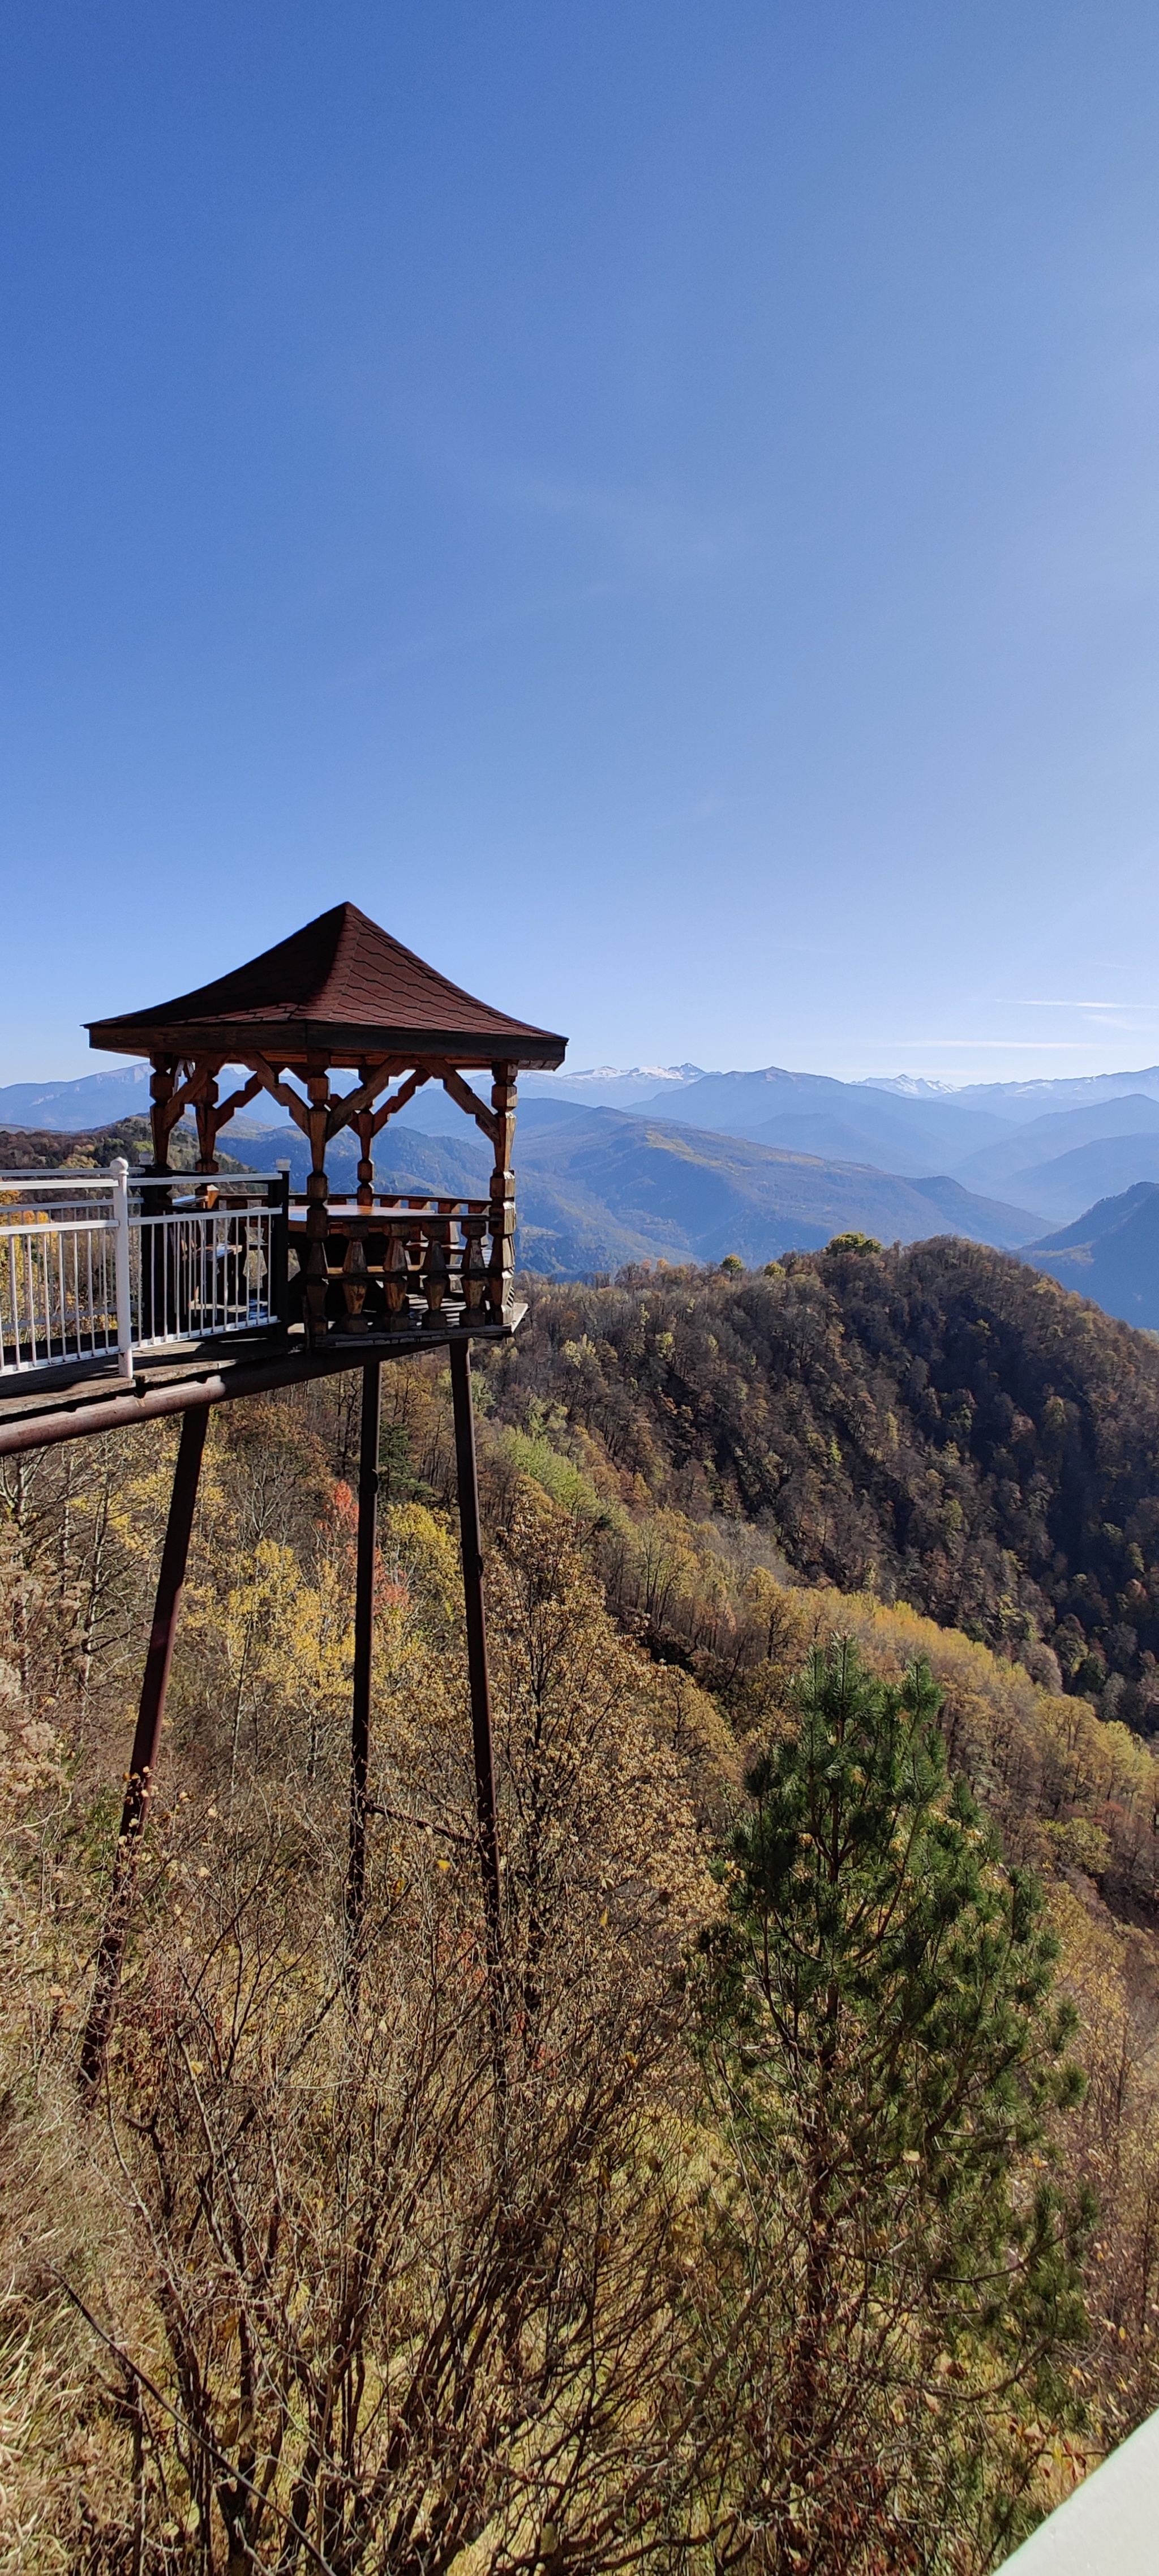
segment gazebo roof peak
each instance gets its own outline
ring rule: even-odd
[[[341,902],[242,966],[202,987],[151,1007],[88,1024],[91,1047],[129,1054],[188,1056],[207,1053],[244,1060],[255,1052],[285,1064],[314,1053],[335,1064],[356,1063],[368,1055],[437,1056],[463,1065],[480,1065],[499,1059],[526,1066],[555,1068],[567,1049],[564,1037],[512,1018],[462,991],[381,928],[352,902]]]

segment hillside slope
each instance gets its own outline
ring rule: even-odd
[[[1143,1093],[1072,1109],[1055,1111],[1038,1117],[952,1165],[956,1177],[971,1189],[999,1191],[1018,1198],[1018,1175],[1046,1166],[1084,1145],[1115,1141],[1128,1137],[1159,1136],[1159,1101]]]
[[[1103,1199],[1087,1209],[1073,1223],[1026,1249],[1026,1260],[1116,1316],[1147,1330],[1159,1330],[1159,1188],[1154,1181],[1140,1180],[1118,1195]]]
[[[1159,1131],[1150,1134],[1138,1132],[1092,1141],[1017,1174],[1018,1203],[1039,1208],[1058,1225],[1069,1225],[1100,1201],[1106,1201],[1142,1183],[1159,1183]]]
[[[605,1110],[576,1116],[519,1138],[521,1256],[528,1266],[563,1276],[639,1258],[712,1261],[734,1251],[747,1262],[760,1263],[793,1248],[819,1248],[837,1231],[855,1229],[907,1243],[952,1226],[970,1240],[1016,1245],[1038,1229],[1027,1211],[976,1197],[945,1178],[917,1182],[858,1163],[833,1161],[677,1124]]]
[[[1050,1647],[1067,1682],[1148,1732],[1159,1723],[1159,1349],[1015,1260],[947,1238],[887,1254],[809,1254],[737,1282],[692,1271],[630,1275],[606,1290],[540,1285],[523,1333],[492,1374],[506,1419],[553,1421],[662,1507],[756,1521],[799,1576],[895,1598],[1002,1649],[1031,1658]]]
[[[0,1172],[66,1169],[82,1171],[106,1170],[115,1158],[124,1157],[132,1167],[148,1161],[152,1149],[150,1122],[146,1116],[133,1116],[94,1130],[0,1129]],[[170,1138],[170,1160],[173,1170],[192,1170],[197,1158],[196,1129],[188,1117],[177,1124]],[[227,1172],[250,1167],[223,1152],[219,1156],[220,1167]]]

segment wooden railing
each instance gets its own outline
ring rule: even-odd
[[[291,1324],[304,1323],[310,1340],[318,1338],[304,1292],[309,1245],[306,1198],[289,1199],[288,1175],[130,1175],[123,1159],[99,1174],[0,1174],[0,1380],[59,1366],[115,1361],[121,1375],[131,1379],[134,1355],[240,1336],[284,1336]],[[476,1331],[503,1324],[510,1273],[496,1262],[489,1200],[376,1193],[372,1205],[330,1200],[326,1215],[324,1335]]]
[[[504,1277],[494,1272],[488,1200],[376,1193],[373,1206],[330,1199],[327,1210],[326,1258],[327,1276],[326,1318],[333,1330],[354,1333],[483,1328],[503,1321]],[[290,1246],[298,1261],[298,1280],[291,1282],[291,1310],[302,1299],[310,1244],[305,1199],[294,1199],[289,1210]]]

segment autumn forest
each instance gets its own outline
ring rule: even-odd
[[[983,2576],[1159,2398],[1159,1347],[1006,1256],[949,1238],[889,1252],[853,1236],[762,1268],[631,1268],[600,1285],[527,1280],[527,1321],[474,1368],[502,1843],[502,1964],[489,1952],[475,1836],[450,1395],[442,1350],[385,1369],[367,1901],[355,1934],[346,1909],[358,1371],[213,1414],[160,1769],[138,1877],[114,2032],[96,2100],[76,2080],[177,1438],[162,1422],[3,1461],[0,1503],[4,1993],[0,2568],[124,2576],[658,2571]]]

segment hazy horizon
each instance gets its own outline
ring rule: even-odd
[[[521,1077],[524,1094],[585,1079],[622,1082],[630,1079],[671,1081],[672,1097],[677,1100],[686,1084],[672,1077],[693,1066],[687,1078],[775,1071],[879,1088],[891,1082],[915,1084],[946,1098],[969,1090],[1017,1084],[1112,1080],[1159,1075],[1159,1060],[1154,1064],[1092,1066],[1083,1072],[1056,1076],[1041,1072],[986,1076],[955,1082],[897,1072],[891,1075],[874,1071],[837,1071],[830,1065],[789,1064],[770,1058],[759,1064],[700,1065],[690,1058],[677,1065],[645,1064],[626,1055],[622,1062],[593,1065],[566,1062],[556,1074],[538,1072]],[[71,1071],[40,1073],[13,1072],[0,1081],[0,1092],[16,1087],[49,1088],[136,1070],[145,1077],[148,1059],[105,1057],[93,1051]],[[245,1111],[245,1117],[278,1120],[282,1113],[261,1094]]]

